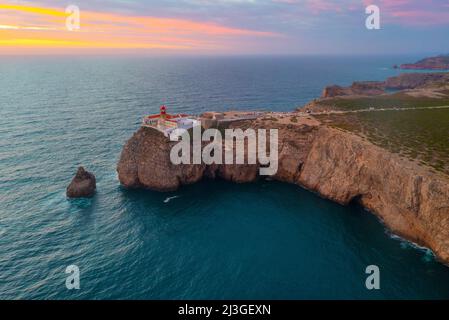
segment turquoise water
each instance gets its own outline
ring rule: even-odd
[[[123,144],[138,127],[142,114],[156,111],[161,103],[166,103],[171,111],[198,113],[205,110],[250,109],[290,110],[318,96],[325,85],[335,83],[346,85],[355,80],[380,80],[399,72],[388,67],[416,57],[396,57],[200,58],[72,58],[68,57],[14,58],[0,59],[0,298],[76,299],[209,299],[396,298],[449,298],[449,269],[435,261],[431,253],[392,237],[374,216],[355,206],[344,207],[323,199],[296,186],[267,181],[252,184],[236,185],[222,181],[206,181],[165,194],[148,191],[131,191],[120,188],[115,168]],[[65,198],[65,188],[81,163],[97,175],[98,194],[91,200],[69,200]],[[365,290],[365,267],[372,264],[378,265],[381,272],[381,291]],[[81,271],[81,290],[68,291],[65,286],[65,267],[75,263]]]

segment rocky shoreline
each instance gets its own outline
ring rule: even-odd
[[[443,85],[449,83],[449,73],[405,73],[398,76],[391,77],[384,81],[364,81],[354,82],[350,87],[343,87],[336,85],[328,86],[324,88],[321,98],[329,98],[341,96],[374,96],[388,93],[388,90],[390,90],[424,89],[430,87],[434,87],[439,84]]]
[[[317,193],[323,197],[345,205],[356,201],[379,217],[395,233],[420,245],[430,248],[442,262],[449,264],[449,176],[401,157],[371,143],[358,135],[331,127],[319,121],[309,114],[299,111],[284,114],[262,113],[250,119],[227,122],[228,128],[279,129],[279,169],[272,179],[295,184]],[[181,186],[194,183],[204,178],[220,178],[238,183],[251,182],[263,178],[258,175],[259,164],[249,165],[198,164],[184,165],[173,165],[170,160],[170,149],[177,142],[172,142],[162,134],[149,128],[140,128],[129,140],[124,147],[117,168],[120,183],[127,188],[144,188],[160,191],[175,190]]]
[[[394,67],[406,70],[449,70],[449,55],[439,55],[441,56],[429,57],[421,60],[415,63],[401,64],[399,67],[397,66]]]

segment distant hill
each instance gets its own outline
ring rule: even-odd
[[[415,63],[407,64],[403,64],[398,68],[402,69],[423,70],[427,69],[430,70],[449,70],[449,55],[441,55],[439,56],[431,57],[423,59]]]

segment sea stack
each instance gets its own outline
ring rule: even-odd
[[[95,175],[87,171],[83,167],[79,167],[77,172],[75,176],[67,188],[66,193],[67,197],[72,198],[87,198],[91,197],[95,194],[96,188],[96,180]]]

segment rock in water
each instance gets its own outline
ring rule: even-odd
[[[72,180],[70,184],[67,188],[66,195],[70,198],[78,198],[91,197],[95,194],[96,188],[96,180],[95,175],[87,171],[83,167],[79,167],[77,172],[75,176]]]

